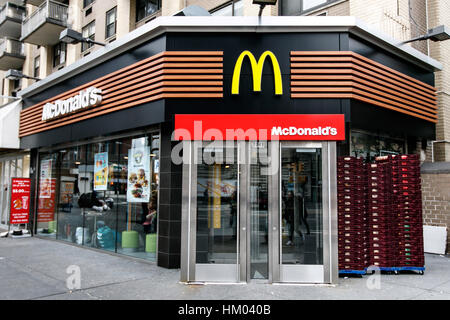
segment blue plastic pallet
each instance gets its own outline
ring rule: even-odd
[[[366,274],[366,270],[339,270],[339,274],[351,274],[364,275]]]
[[[379,270],[382,271],[398,271],[398,268],[396,267],[379,267]]]
[[[397,267],[397,270],[400,271],[425,271],[425,267]]]
[[[379,267],[379,270],[382,271],[418,271],[425,271],[425,267]]]

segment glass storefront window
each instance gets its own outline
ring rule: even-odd
[[[157,224],[159,173],[159,135],[122,139],[120,142],[118,165],[127,173],[123,177],[124,182],[121,188],[121,192],[119,196],[118,215],[118,231],[122,239],[117,244],[117,252],[137,257],[155,260],[156,258]]]
[[[398,137],[394,137],[386,135],[379,135],[366,132],[358,130],[352,130],[351,135],[351,155],[353,156],[365,158],[368,161],[373,161],[375,157],[387,155],[392,154],[402,154],[406,153],[406,140]]]
[[[37,232],[41,235],[47,235],[78,244],[156,261],[157,222],[159,179],[159,134],[149,134],[139,136],[83,145],[40,155],[38,199],[40,199],[37,211]]]
[[[87,230],[88,237],[84,239],[84,245],[115,252],[116,244],[118,237],[116,230],[117,220],[117,203],[118,189],[119,185],[116,171],[117,167],[118,149],[117,142],[104,142],[87,145],[86,148],[87,157],[80,169],[80,179],[85,181],[80,199],[79,204],[84,210],[84,226]]]
[[[58,220],[57,237],[58,239],[75,243],[82,245],[84,241],[89,241],[90,236],[88,228],[85,228],[83,222],[83,208],[79,205],[80,193],[80,187],[83,188],[85,181],[80,181],[79,177],[80,167],[82,165],[85,155],[85,148],[83,146],[59,150],[59,161],[57,162],[58,174],[56,181],[57,214]]]

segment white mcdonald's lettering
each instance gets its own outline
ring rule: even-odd
[[[290,126],[292,127],[283,127],[277,126],[279,127],[273,127],[271,131],[271,136],[293,136],[297,135],[302,136],[335,136],[339,133],[336,128],[329,126],[325,127],[305,128],[301,128]]]
[[[75,112],[79,110],[98,105],[102,102],[102,90],[94,87],[91,87],[87,89],[80,92],[77,95],[65,100],[58,100],[52,103],[47,103],[43,108],[42,117],[42,121],[46,121]]]

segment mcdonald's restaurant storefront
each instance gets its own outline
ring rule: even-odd
[[[20,126],[21,148],[30,151],[33,201],[31,211],[33,230],[37,236],[146,260],[166,268],[179,268],[182,282],[248,282],[337,283],[338,269],[336,174],[337,157],[351,155],[371,160],[376,156],[397,153],[420,153],[434,137],[437,116],[434,73],[441,65],[412,49],[402,49],[349,18],[307,20],[276,17],[259,20],[252,18],[165,17],[156,19],[126,36],[24,90]]]

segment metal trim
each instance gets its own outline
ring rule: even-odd
[[[182,184],[182,231],[181,237],[180,276],[180,282],[186,282],[189,280],[190,242],[190,204],[191,179],[191,169],[190,162],[186,163],[183,163]],[[191,141],[183,141],[183,156],[187,156],[189,160],[192,159],[192,154]]]
[[[329,209],[330,231],[330,284],[337,284],[339,275],[338,272],[338,229],[337,202],[337,151],[336,142],[328,142],[329,150],[328,162],[329,164]]]
[[[280,249],[280,222],[281,216],[280,212],[281,206],[281,194],[280,183],[279,181],[281,164],[280,141],[271,141],[270,150],[274,152],[271,156],[271,159],[278,159],[277,168],[275,172],[269,177],[269,244],[271,244],[269,248],[269,282],[273,283],[280,282],[280,263],[279,259]]]
[[[322,220],[322,227],[323,258],[323,268],[324,276],[323,280],[326,284],[330,282],[330,241],[330,223],[329,219],[330,215],[329,208],[330,201],[329,196],[329,178],[330,180],[329,171],[329,152],[328,143],[324,142],[322,145],[322,213],[323,211]]]
[[[240,237],[238,238],[240,250],[239,254],[240,266],[239,278],[237,279],[241,282],[250,282],[250,255],[248,254],[250,251],[250,231],[249,233],[251,220],[248,219],[249,197],[249,178],[250,174],[249,169],[249,151],[249,144],[245,141],[241,141],[237,143],[241,146],[240,150],[241,155],[239,163],[239,192],[238,201],[240,226],[246,227],[238,229]]]
[[[189,254],[189,267],[188,281],[195,281],[196,267],[196,241],[197,219],[197,204],[196,200],[197,192],[197,166],[195,165],[197,156],[198,145],[202,146],[201,142],[193,141],[195,142],[191,142],[191,146],[190,171],[191,180],[190,189],[190,196],[189,200],[190,204],[190,212],[189,216],[190,222],[189,226],[190,230],[189,247],[190,245]]]

